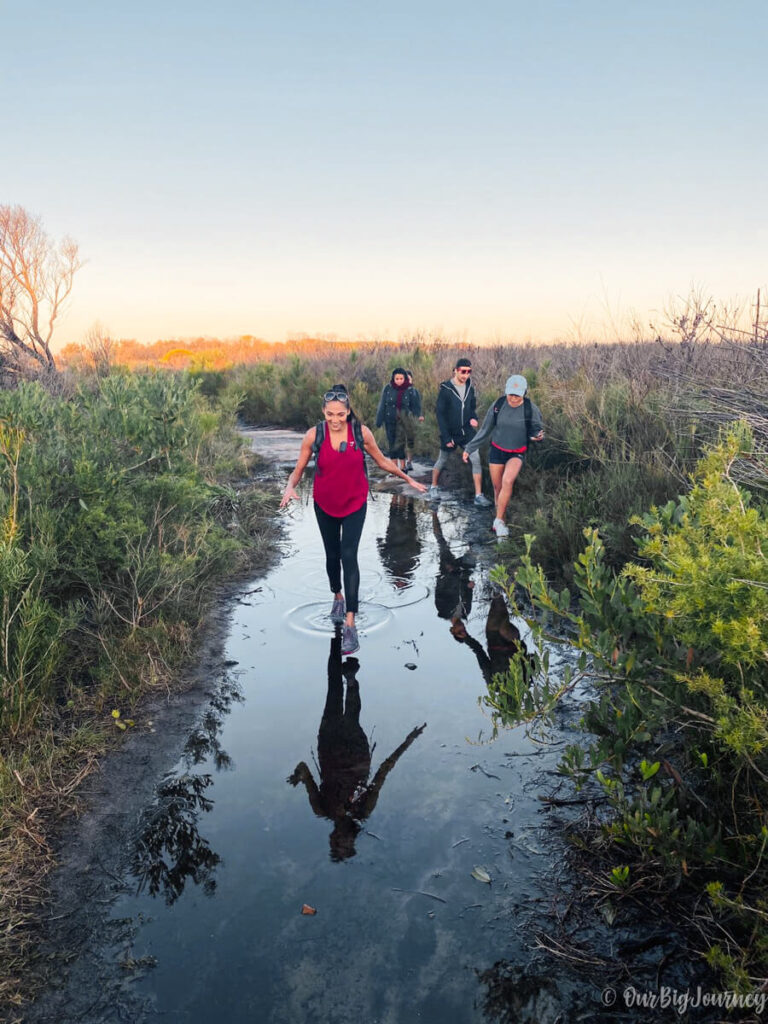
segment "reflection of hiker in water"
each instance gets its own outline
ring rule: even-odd
[[[382,563],[396,588],[401,589],[408,585],[419,562],[421,544],[418,536],[416,514],[413,501],[404,495],[394,494],[392,496],[388,522],[384,538],[377,538],[377,543]]]
[[[458,642],[466,644],[475,654],[486,683],[490,685],[495,674],[506,673],[509,669],[509,660],[521,651],[527,652],[519,631],[510,618],[506,603],[501,595],[495,595],[490,604],[486,627],[487,652],[479,642],[469,634],[463,621],[457,621],[452,624],[451,633]],[[528,679],[532,673],[532,663],[529,655],[525,663],[525,672]]]
[[[372,753],[368,739],[359,722],[361,706],[359,686],[356,676],[359,666],[358,659],[349,656],[342,666],[340,637],[338,633],[332,640],[328,664],[328,688],[326,702],[318,734],[319,787],[305,761],[300,763],[287,781],[295,787],[300,781],[305,785],[313,811],[317,816],[329,818],[335,825],[330,836],[331,860],[340,861],[356,855],[355,842],[363,821],[374,811],[384,781],[401,756],[426,727],[426,723],[412,730],[396,750],[382,763],[371,782],[367,782],[370,771]],[[344,677],[347,685],[346,702],[344,698]]]
[[[435,585],[434,598],[438,616],[451,621],[452,625],[466,618],[471,610],[474,584],[471,578],[472,571],[475,565],[475,558],[470,550],[459,556],[454,556],[443,535],[437,512],[433,510],[432,514],[434,534],[438,542],[439,554],[439,567]]]

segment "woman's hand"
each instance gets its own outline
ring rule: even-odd
[[[462,452],[462,459],[465,464],[469,461],[469,455],[466,450]]]
[[[407,477],[407,481],[411,487],[412,487],[420,493],[424,493],[427,491],[427,487],[419,482]]]
[[[279,507],[282,508],[288,505],[291,500],[299,500],[299,496],[293,485],[288,484],[285,489]]]
[[[542,430],[538,431],[540,432],[534,436],[529,439],[537,442],[543,440],[544,436],[544,432],[542,428]]]

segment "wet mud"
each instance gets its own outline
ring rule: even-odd
[[[63,844],[47,945],[48,986],[24,1018],[32,1024],[72,1022],[323,1022],[565,1021],[574,997],[573,984],[532,963],[534,920],[551,899],[541,882],[558,874],[565,850],[538,795],[551,786],[563,742],[572,738],[567,712],[548,747],[536,746],[520,729],[499,731],[482,701],[489,675],[503,668],[515,632],[487,577],[493,561],[492,515],[456,493],[433,505],[391,479],[379,479],[368,510],[361,548],[360,651],[344,659],[329,615],[331,602],[308,480],[285,518],[280,559],[266,578],[243,583],[218,612],[193,696],[151,711],[154,731],[136,735],[89,786],[89,809]],[[257,451],[276,459],[272,472],[282,479],[298,448],[297,434],[255,431]],[[589,991],[579,997],[599,1014],[600,991]]]

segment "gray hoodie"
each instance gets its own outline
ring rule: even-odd
[[[508,451],[527,449],[529,440],[526,435],[524,405],[512,407],[505,400],[500,407],[495,427],[493,423],[493,405],[489,408],[480,428],[472,440],[466,445],[465,450],[470,454],[478,449],[485,440],[490,440],[496,447]],[[543,428],[541,412],[535,404],[531,401],[531,424],[530,435],[535,437]]]

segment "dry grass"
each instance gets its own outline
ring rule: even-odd
[[[97,729],[81,726],[64,743],[51,732],[31,738],[11,751],[5,751],[0,770],[0,792],[2,808],[0,831],[0,961],[0,1008],[4,1008],[8,1020],[20,1019],[16,1012],[29,997],[33,984],[29,974],[34,962],[39,923],[49,898],[48,877],[56,863],[51,844],[57,825],[77,810],[76,792],[85,777],[98,768],[98,759],[107,747],[110,739],[106,724]]]

